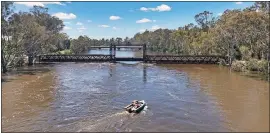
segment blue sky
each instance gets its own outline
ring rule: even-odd
[[[214,13],[214,16],[217,16],[227,9],[242,9],[252,5],[254,2],[15,2],[15,11],[28,11],[34,5],[44,6],[49,8],[49,13],[63,20],[65,25],[63,32],[67,33],[72,38],[76,38],[80,35],[86,35],[92,38],[100,39],[100,38],[123,37],[133,37],[137,33],[146,29],[149,30],[154,30],[160,28],[176,29],[181,26],[191,23],[195,23],[194,16],[197,14],[206,10]]]

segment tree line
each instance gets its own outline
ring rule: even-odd
[[[71,45],[70,49],[73,54],[77,54],[85,52],[88,52],[91,46],[110,45],[111,44],[127,44],[134,39],[127,37],[123,39],[119,37],[115,38],[105,39],[104,38],[97,40],[99,39],[92,39],[87,36],[80,36],[76,39],[71,39]]]
[[[220,55],[229,57],[233,69],[239,71],[257,71],[262,72],[265,74],[269,73],[269,56],[270,45],[269,42],[270,34],[269,36],[270,28],[269,26],[270,22],[270,2],[255,2],[252,6],[242,10],[238,9],[232,10],[225,10],[220,17],[214,17],[212,12],[205,11],[194,16],[197,25],[191,23],[177,29],[178,30],[160,29],[153,31],[146,31],[142,33],[137,33],[134,37],[135,40],[148,43],[151,51],[162,53],[166,53],[182,55]]]

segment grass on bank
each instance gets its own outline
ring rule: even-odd
[[[66,49],[61,51],[55,52],[55,54],[66,55],[73,54],[73,53],[70,49]]]

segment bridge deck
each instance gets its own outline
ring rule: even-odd
[[[116,45],[116,48],[141,48],[144,46],[142,45]],[[110,48],[110,46],[90,46],[90,48]],[[112,46],[112,48],[113,48],[113,47]]]
[[[117,57],[116,56],[115,61],[143,61],[143,58],[139,58],[127,57]]]
[[[100,55],[96,54],[94,55],[41,55],[39,56],[39,60],[42,62],[108,62],[112,60],[110,55]]]
[[[96,54],[94,55],[40,55],[39,57],[39,61],[42,62],[105,62],[124,61],[142,61],[152,63],[168,63],[187,64],[213,64],[218,63],[220,60],[225,58],[221,56],[211,56],[205,55],[207,56],[200,55],[196,56],[186,55],[179,56],[167,55],[146,55],[145,58],[124,57],[115,57],[112,55],[102,55]]]
[[[153,63],[168,63],[185,64],[215,64],[219,62],[223,57],[222,56],[218,56],[198,55],[199,56],[185,55],[178,56],[170,55],[148,55],[145,60],[146,62]]]

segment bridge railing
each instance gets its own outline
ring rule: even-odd
[[[180,63],[187,64],[185,63],[198,64],[215,64],[221,61],[221,59],[225,59],[224,58],[223,56],[203,55],[195,55],[197,56],[191,55],[146,55],[145,63],[146,62],[164,63]]]
[[[42,62],[79,62],[77,61],[82,62],[102,62],[111,61],[114,57],[110,55],[94,54],[90,54],[92,55],[39,55],[39,61]]]
[[[223,56],[203,55],[195,55],[197,56],[191,55],[144,55],[143,58],[130,58],[118,57],[118,58],[113,55],[92,54],[91,55],[86,54],[88,55],[39,55],[39,61],[42,62],[106,62],[125,61],[142,61],[152,63],[169,63],[188,64],[186,63],[193,64],[215,64],[219,62],[220,62],[223,58],[226,63],[227,59],[227,58]]]

